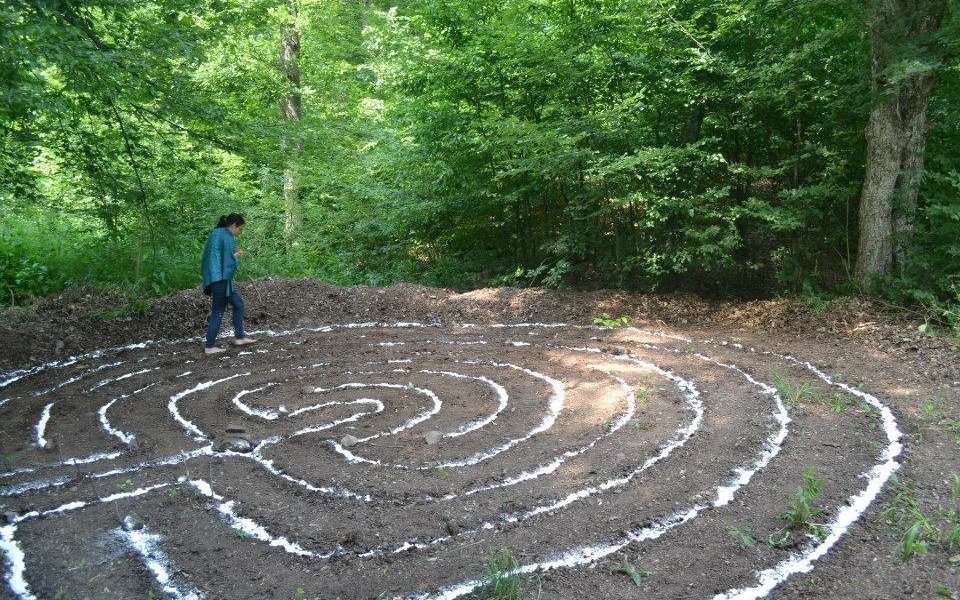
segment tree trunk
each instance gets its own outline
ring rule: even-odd
[[[299,123],[302,117],[301,96],[301,81],[299,65],[300,53],[300,45],[299,34],[296,23],[297,12],[297,0],[286,0],[289,18],[282,31],[282,41],[280,65],[288,86],[288,93],[281,101],[281,111],[283,116],[289,123],[288,131],[293,131],[292,135],[288,133],[285,148],[287,155],[287,163],[283,173],[284,221],[285,240],[288,248],[296,245],[302,225],[302,217],[300,203],[300,190],[297,169],[299,158],[303,148],[300,140]]]
[[[917,71],[893,83],[887,81],[889,67],[906,59],[919,57],[913,55],[939,27],[946,10],[946,0],[871,0],[869,8],[873,89],[880,98],[873,107],[865,131],[867,146],[867,162],[860,204],[859,221],[860,235],[855,275],[857,282],[864,286],[877,276],[887,276],[902,267],[908,255],[910,235],[917,203],[917,188],[922,172],[926,138],[927,106],[935,82],[931,71]]]
[[[894,202],[894,268],[902,268],[907,258],[912,236],[914,217],[916,211],[920,176],[923,172],[927,126],[927,110],[934,83],[934,76],[925,75],[910,83],[916,87],[910,94],[912,100],[918,104],[903,112],[903,147],[902,161],[903,167],[898,185],[901,195]]]

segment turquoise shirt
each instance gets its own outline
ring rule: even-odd
[[[209,287],[215,282],[226,280],[227,284],[226,297],[233,295],[233,278],[240,263],[234,255],[236,248],[236,243],[234,238],[226,228],[214,228],[207,239],[201,262],[201,268],[202,288],[205,294],[209,294]]]

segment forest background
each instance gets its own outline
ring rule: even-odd
[[[0,300],[11,305],[72,286],[120,287],[137,307],[148,297],[199,285],[199,256],[206,236],[222,213],[245,215],[243,276],[307,275],[338,284],[384,285],[398,280],[459,288],[506,285],[685,291],[739,298],[797,292],[815,300],[863,290],[924,311],[960,331],[960,6],[953,0],[255,0],[5,0],[0,11],[0,140]]]

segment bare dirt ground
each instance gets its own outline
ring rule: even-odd
[[[270,278],[243,284],[248,328],[261,342],[203,358],[199,342],[209,300],[194,290],[153,301],[144,314],[124,314],[126,299],[79,291],[0,313],[0,545],[4,580],[0,598],[213,598],[452,598],[490,595],[485,576],[492,556],[515,556],[525,598],[957,598],[960,591],[960,366],[953,339],[919,333],[916,322],[885,313],[867,302],[848,300],[817,307],[788,300],[716,304],[688,297],[503,289],[461,293],[402,284],[385,288],[336,288],[317,281]],[[613,329],[592,325],[597,315],[630,316],[630,325]]]

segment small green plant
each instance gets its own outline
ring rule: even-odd
[[[865,418],[869,419],[873,419],[877,417],[879,413],[875,407],[868,403],[863,401],[857,402],[857,409]]]
[[[519,571],[519,563],[511,550],[504,548],[491,551],[486,562],[486,569],[488,582],[481,591],[480,597],[491,600],[520,600],[526,579]]]
[[[638,402],[645,402],[649,400],[650,392],[649,388],[646,386],[639,383],[635,391],[635,397]]]
[[[605,327],[609,329],[616,329],[626,325],[630,322],[630,318],[628,316],[612,317],[608,314],[605,313],[599,316],[593,318],[593,324]]]
[[[427,471],[433,475],[438,475],[444,478],[449,477],[451,470],[449,467],[441,465],[436,464],[432,464],[427,467]]]
[[[3,454],[3,461],[4,467],[8,470],[12,470],[16,460],[16,454],[13,452],[8,452]]]
[[[813,393],[813,387],[811,383],[807,382],[802,382],[798,384],[794,384],[779,374],[774,374],[773,377],[778,394],[791,406],[798,406],[804,401],[811,398]]]
[[[792,539],[792,535],[790,531],[786,529],[779,529],[770,533],[766,538],[767,545],[774,548],[781,549],[790,546]]]
[[[935,585],[936,592],[939,596],[952,599],[956,598],[955,592],[948,586],[940,582],[936,582]]]
[[[305,588],[301,586],[301,587],[296,588],[295,594],[295,598],[299,598],[297,599],[303,598],[306,596],[306,592]]]
[[[790,496],[790,509],[780,514],[780,518],[786,521],[788,529],[799,533],[809,533],[821,539],[827,536],[825,527],[817,522],[824,514],[825,510],[812,504],[820,495],[822,491],[824,480],[817,477],[813,466],[808,466],[803,469],[802,477],[804,481],[803,485],[797,487]]]
[[[610,574],[622,573],[627,575],[637,587],[641,586],[646,578],[650,577],[652,573],[648,571],[639,569],[631,563],[627,556],[624,556],[621,563],[610,568]]]
[[[831,411],[839,414],[844,412],[847,406],[848,406],[852,403],[840,394],[836,393],[830,398],[829,402]]]
[[[172,487],[167,491],[167,495],[170,500],[175,500],[179,496],[180,490],[178,487]]]
[[[613,422],[612,417],[608,417],[603,420],[601,424],[601,428],[605,431],[610,431],[612,427]]]
[[[945,401],[943,397],[929,400],[924,403],[922,408],[924,419],[931,421],[935,421],[940,418],[943,407],[944,409]]]
[[[960,420],[947,418],[940,421],[939,425],[943,426],[949,431],[955,434],[957,434],[954,441],[958,444],[960,444]]]
[[[927,542],[925,538],[930,534],[929,523],[921,520],[917,520],[905,532],[901,548],[901,560],[906,563],[913,555],[926,553],[928,546]]]
[[[742,548],[755,548],[756,542],[752,535],[751,528],[747,526],[743,527],[738,527],[734,526],[729,529],[730,534]]]
[[[118,483],[117,483],[116,487],[122,492],[126,492],[133,489],[134,483],[129,477],[123,481]]]
[[[938,531],[924,513],[916,496],[917,492],[915,486],[903,482],[894,477],[893,486],[897,491],[890,506],[881,513],[881,517],[896,528],[903,531],[901,543],[900,557],[903,562],[907,562],[915,555],[925,553],[928,548],[928,540],[936,537]]]

